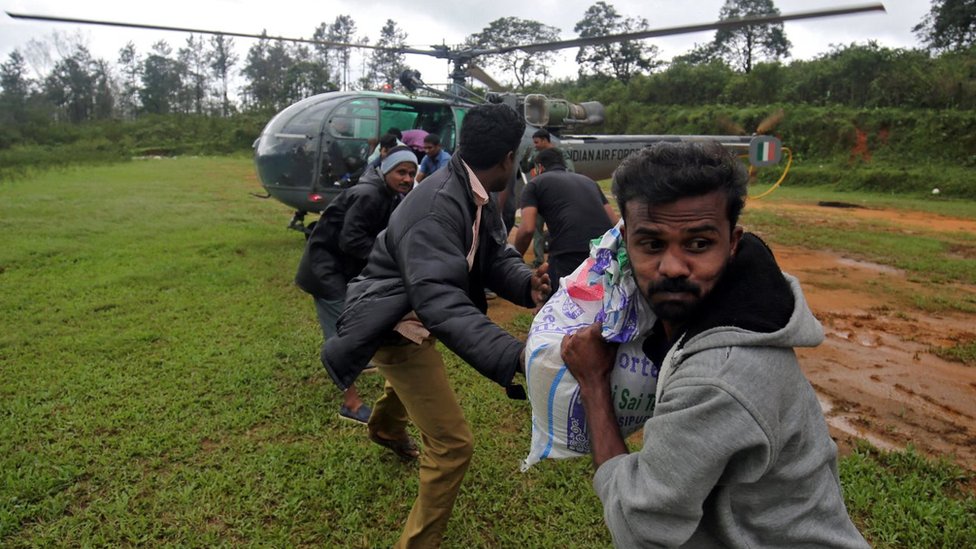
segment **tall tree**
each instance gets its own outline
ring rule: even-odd
[[[398,83],[399,76],[407,67],[404,58],[404,54],[395,50],[405,45],[407,33],[399,28],[394,20],[388,19],[381,30],[379,39],[375,45],[387,49],[374,50],[370,58],[369,66],[366,78],[370,87],[378,86],[387,86],[392,90]]]
[[[142,70],[142,64],[134,43],[130,41],[119,52],[117,63],[121,75],[120,90],[117,102],[118,109],[124,118],[133,118],[138,110],[138,94],[140,86]]]
[[[6,62],[0,64],[0,92],[4,100],[4,106],[10,108],[17,108],[23,105],[30,93],[31,81],[27,74],[27,65],[21,53],[15,49],[9,54]]]
[[[754,63],[762,59],[773,60],[788,56],[791,45],[785,34],[782,23],[774,23],[759,25],[750,25],[733,29],[721,29],[717,31],[711,46],[711,52],[723,58],[733,67],[748,73],[752,70]],[[719,19],[724,20],[743,17],[780,14],[772,0],[727,0],[720,12]]]
[[[961,50],[966,49],[976,44],[976,0],[933,0],[930,11],[919,24],[912,29],[915,34],[929,49],[939,51]]]
[[[353,43],[356,32],[356,23],[350,15],[339,15],[329,27],[326,36],[327,41],[349,44]],[[338,77],[342,90],[349,90],[350,74],[351,48],[347,46],[332,46],[330,50],[334,57],[334,72]]]
[[[466,40],[467,45],[480,48],[496,48],[554,41],[559,39],[559,29],[536,21],[510,16],[494,20],[480,32],[470,35]],[[512,75],[518,88],[522,88],[534,77],[545,79],[549,73],[548,67],[553,63],[554,53],[527,53],[518,49],[507,53],[490,55],[484,58],[483,63],[487,66],[494,67]]]
[[[232,68],[239,61],[239,57],[234,52],[234,38],[219,34],[210,38],[210,48],[205,55],[212,75],[216,80],[216,95],[219,100],[221,115],[225,117],[229,115],[231,110],[231,104],[229,100],[229,81]]]
[[[107,119],[112,117],[115,113],[118,90],[119,86],[112,74],[112,69],[109,63],[105,60],[99,58],[92,61],[93,95],[94,93],[93,116],[96,119]]]
[[[295,102],[315,94],[325,92],[333,87],[329,80],[327,67],[315,60],[308,47],[304,45],[296,45],[291,53],[292,62],[287,68],[284,75],[284,98],[287,103]]]
[[[182,70],[179,63],[171,57],[172,49],[165,41],[161,40],[152,45],[153,52],[144,59],[141,77],[142,85],[139,91],[139,96],[142,107],[145,112],[157,114],[166,114],[178,110],[178,95],[181,88],[181,74]]]
[[[339,71],[333,61],[333,56],[332,47],[328,45],[320,43],[313,44],[313,51],[316,61],[325,66],[327,72],[332,75],[337,75]],[[329,41],[329,23],[321,22],[316,28],[313,34],[313,40],[322,41]]]
[[[177,59],[181,73],[180,105],[183,112],[193,112],[197,114],[204,114],[210,77],[204,38],[191,34],[186,40],[184,47],[180,48],[177,53]]]
[[[37,80],[44,80],[58,60],[70,57],[82,48],[90,51],[86,35],[79,30],[72,33],[55,30],[46,37],[41,39],[30,39],[24,47],[23,56],[33,71]]]
[[[270,110],[277,110],[287,105],[290,99],[286,81],[287,74],[295,61],[284,42],[280,40],[272,42],[262,33],[264,37],[249,49],[242,72],[247,81],[244,87],[244,97],[249,107]]]
[[[45,94],[57,109],[58,117],[73,123],[77,123],[93,119],[95,110],[95,78],[93,74],[94,62],[86,48],[80,47],[72,55],[63,58],[56,62],[51,72],[45,80],[44,85]]]
[[[6,62],[0,64],[0,121],[1,125],[11,125],[24,122],[26,118],[26,109],[28,97],[31,92],[32,82],[27,73],[27,64],[21,53],[15,49],[9,54]]]
[[[656,59],[658,51],[656,46],[644,44],[644,41],[629,40],[610,44],[580,47],[576,57],[581,77],[588,72],[605,76],[610,76],[626,82],[635,74],[642,71],[649,71],[660,64]],[[576,23],[574,30],[582,38],[587,38],[640,31],[648,27],[647,19],[624,17],[618,13],[614,7],[601,0],[589,7],[581,20]]]

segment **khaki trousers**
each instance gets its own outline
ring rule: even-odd
[[[424,548],[439,547],[464,476],[473,455],[473,436],[447,377],[442,357],[436,349],[434,338],[429,338],[419,345],[411,343],[381,347],[372,360],[386,380],[383,395],[377,400],[368,424],[369,430],[393,438],[406,435],[407,421],[412,421],[421,433],[420,478],[419,493],[414,503],[396,548]]]

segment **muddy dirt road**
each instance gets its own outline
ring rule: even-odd
[[[929,456],[953,456],[956,462],[976,472],[976,367],[941,359],[932,350],[976,340],[976,315],[926,312],[905,303],[904,295],[924,295],[934,290],[923,283],[915,282],[897,269],[852,259],[833,252],[779,246],[772,240],[771,245],[783,269],[801,279],[806,296],[827,334],[825,342],[815,349],[801,349],[799,355],[804,371],[819,395],[834,436],[843,449],[854,439],[863,439],[882,449],[902,449],[911,444]],[[936,230],[976,233],[976,221],[881,210],[819,208],[815,206],[778,204],[776,208],[792,208],[801,216],[822,219],[832,216],[855,216],[874,221],[895,221],[906,230]],[[490,315],[501,322],[524,310],[501,300],[491,301]],[[958,285],[953,289],[963,295],[976,296],[976,286]]]

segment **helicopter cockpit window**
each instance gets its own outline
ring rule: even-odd
[[[377,137],[378,131],[378,110],[376,100],[371,98],[360,98],[345,102],[335,108],[326,122],[323,130],[334,138],[327,140],[328,144],[321,165],[320,184],[345,186],[355,183],[365,167],[369,149],[368,139]]]
[[[330,132],[333,136],[358,139],[367,139],[376,135],[376,119],[351,118],[347,117],[334,117],[329,121]]]
[[[322,121],[332,107],[329,103],[318,98],[310,98],[290,106],[269,122],[257,142],[255,150],[257,166],[262,179],[266,185],[289,187],[308,188],[314,183],[316,174],[316,159],[319,148],[319,137]]]
[[[372,99],[356,99],[347,102],[336,108],[329,122],[330,132],[333,136],[358,139],[368,139],[377,135],[377,110],[376,101]]]

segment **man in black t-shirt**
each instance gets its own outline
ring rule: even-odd
[[[548,149],[540,152],[535,159],[540,173],[524,189],[521,199],[521,219],[515,239],[515,247],[523,255],[531,242],[537,216],[541,214],[546,220],[550,237],[548,271],[553,289],[557,288],[561,277],[570,274],[588,257],[590,241],[602,235],[616,223],[618,218],[597,183],[585,176],[566,171],[561,153],[554,149]]]

